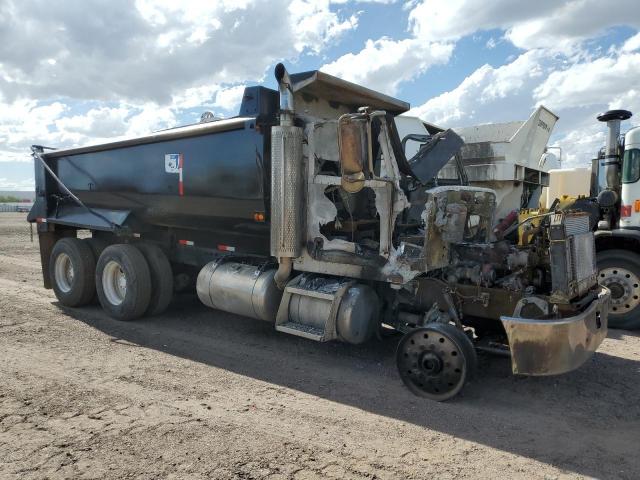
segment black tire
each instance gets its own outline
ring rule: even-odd
[[[477,367],[477,356],[473,344],[466,334],[451,324],[431,323],[424,327],[413,330],[405,334],[399,342],[396,357],[398,370],[402,380],[412,393],[437,401],[445,401],[457,395],[468,381],[474,377]]]
[[[141,317],[148,308],[151,295],[151,278],[148,265],[142,253],[132,245],[124,244],[118,244],[107,247],[101,255],[96,268],[96,284],[99,301],[103,308],[110,316],[119,320],[127,321]]]
[[[608,327],[616,329],[640,329],[640,255],[627,250],[620,250],[614,249],[597,252],[597,259],[598,279],[601,285],[611,289],[611,304],[608,317]]]
[[[109,246],[109,243],[103,239],[99,238],[86,238],[81,241],[87,244],[91,248],[94,258],[96,265],[102,252],[103,252],[105,248]],[[94,286],[94,292],[92,297],[89,303],[94,304],[98,304],[98,298],[96,290]]]
[[[87,243],[93,252],[96,263],[96,265],[102,253],[110,244],[105,240],[100,238],[95,238],[86,238],[81,241]]]
[[[89,246],[80,239],[68,237],[57,241],[51,253],[49,267],[51,284],[55,294],[60,303],[69,307],[77,307],[85,305],[91,302],[95,291],[95,278],[96,262]]]
[[[173,272],[169,260],[162,250],[156,245],[148,243],[139,243],[135,245],[142,253],[146,260],[149,267],[151,278],[151,296],[149,305],[146,311],[146,315],[152,316],[161,314],[166,310],[172,299],[174,287],[173,286]]]

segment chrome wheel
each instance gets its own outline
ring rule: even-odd
[[[127,287],[127,280],[125,272],[122,269],[121,265],[115,261],[111,260],[105,266],[103,270],[102,279],[103,291],[108,301],[113,305],[119,305],[123,302],[126,295]]]
[[[54,275],[56,283],[61,292],[65,293],[69,293],[73,284],[74,272],[73,266],[70,257],[65,253],[61,253],[55,258]]]
[[[608,288],[611,292],[611,313],[614,315],[621,315],[633,310],[640,304],[640,278],[630,270],[619,267],[610,267],[600,270],[598,278],[600,284]]]

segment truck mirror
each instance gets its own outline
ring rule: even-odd
[[[339,119],[338,134],[339,154],[341,177],[341,185],[344,190],[350,193],[357,193],[364,187],[365,177],[364,171],[366,167],[368,159],[368,153],[367,118],[354,118],[348,115],[344,115]]]

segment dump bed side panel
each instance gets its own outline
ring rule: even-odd
[[[205,231],[212,244],[217,242],[228,243],[250,235],[258,253],[268,249],[268,224],[256,225],[253,218],[256,212],[268,213],[268,200],[270,161],[268,135],[256,126],[256,119],[247,119],[234,129],[181,138],[174,136],[168,140],[102,149],[45,157],[46,161],[64,184],[90,208],[129,211],[132,223],[149,227],[157,226],[191,230],[200,238]],[[77,214],[78,207],[70,200],[54,201],[57,186],[48,185],[47,218],[64,223],[65,214]]]

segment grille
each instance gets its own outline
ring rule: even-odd
[[[596,283],[595,244],[594,236],[589,227],[589,216],[585,214],[560,212],[554,215],[551,219],[549,235],[551,240],[550,249],[550,260],[553,296],[559,301],[565,303],[570,301],[574,297],[583,295]]]
[[[575,281],[580,282],[588,279],[596,274],[595,251],[594,235],[590,232],[577,234],[571,237],[571,257],[572,269]]]
[[[589,224],[589,216],[586,214],[577,214],[573,215],[567,215],[565,218],[565,231],[567,236],[583,234],[590,231]]]

